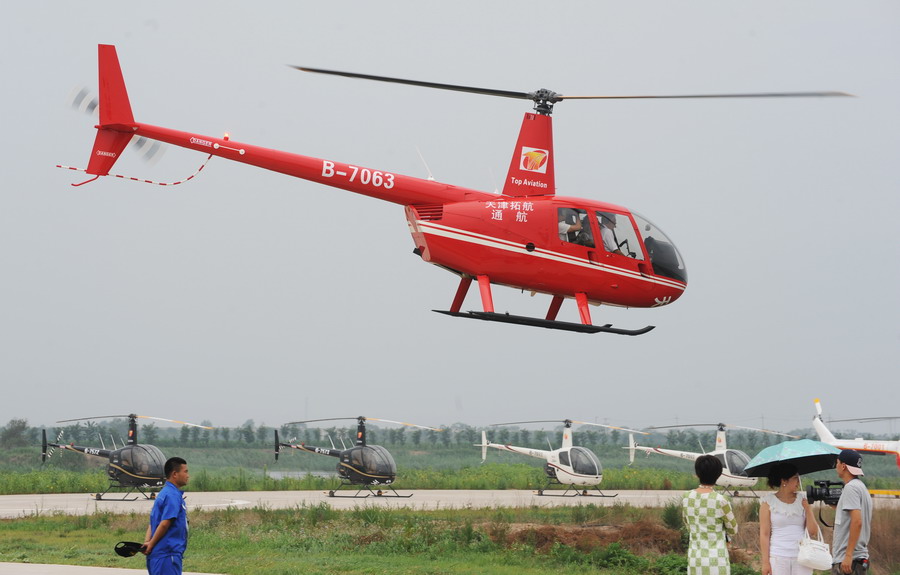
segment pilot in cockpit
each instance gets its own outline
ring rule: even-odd
[[[617,242],[615,234],[616,222],[616,214],[608,212],[598,212],[602,242],[604,247],[609,252],[624,255]]]

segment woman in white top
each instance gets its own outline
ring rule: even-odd
[[[812,569],[799,565],[797,561],[799,542],[804,537],[804,530],[808,531],[811,537],[816,538],[818,531],[811,507],[806,500],[804,492],[800,491],[800,479],[795,466],[789,463],[783,462],[774,466],[768,475],[768,485],[777,490],[762,497],[759,511],[760,527],[760,543],[762,575],[812,575]]]

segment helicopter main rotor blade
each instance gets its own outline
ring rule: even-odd
[[[69,422],[89,420],[99,419],[122,418],[128,418],[132,417],[132,414],[127,414],[125,415],[115,415],[99,416],[79,418],[70,419],[62,420],[58,420],[57,423]]]
[[[566,96],[545,90],[540,90],[533,92],[522,92],[422,81],[316,68],[292,65],[292,68],[307,72],[369,80],[472,93],[518,99],[534,100],[541,97],[551,97],[554,101],[582,99],[703,99],[726,98],[763,98],[808,97],[852,97],[852,94],[837,91],[781,92],[714,94],[652,95],[610,95]]]
[[[184,425],[201,428],[211,430],[215,427],[206,426],[178,420],[157,417],[137,415],[136,418],[149,419],[177,423]]]
[[[873,417],[861,418],[839,419],[829,419],[828,422],[861,422],[859,423],[868,422],[872,422],[892,420],[900,419],[900,416],[887,416],[885,417]]]
[[[645,435],[650,435],[650,433],[648,432],[610,425],[595,423],[591,422],[577,421],[573,420],[572,423],[595,426],[618,430],[625,431],[632,433],[637,433]]]
[[[373,418],[367,418],[368,421],[376,421],[392,423],[407,426],[414,427],[436,431],[443,431],[443,429],[403,422],[385,419]]]
[[[175,423],[212,430],[214,427],[205,426],[177,420],[156,417],[131,414],[125,415],[113,415],[78,418],[57,421],[57,423],[69,422],[99,419],[122,418],[133,418],[151,419]]]
[[[308,423],[328,421],[349,420],[357,420],[359,417],[341,417],[337,418],[327,418],[308,420],[296,421],[284,423],[283,425],[303,424]]]
[[[698,427],[717,426],[720,424],[706,423],[699,423],[695,424],[684,424],[661,426],[651,426],[646,429],[668,429],[673,428],[694,427]]]
[[[457,85],[429,82],[348,72],[322,69],[292,65],[291,67],[298,70],[307,72],[341,76],[351,78],[403,84],[431,88],[496,96],[519,99],[532,99],[532,96],[528,93]]]
[[[772,430],[721,423],[711,424],[713,423],[699,423],[695,424],[686,424],[663,426],[654,426],[646,428],[648,429],[665,429],[689,427],[706,427],[710,426],[715,427],[722,426],[727,429],[741,429],[779,435],[794,438],[798,438],[798,436]]]
[[[533,420],[529,421],[521,421],[500,423],[490,424],[490,426],[496,426],[515,425],[519,424],[542,423],[560,423],[565,424],[566,420]]]
[[[632,95],[610,96],[558,96],[563,100],[586,99],[704,99],[727,98],[779,98],[802,97],[855,97],[851,94],[837,91],[815,91],[813,92],[775,92],[753,93],[711,94],[664,95]]]

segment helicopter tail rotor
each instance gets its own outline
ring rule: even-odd
[[[275,458],[276,463],[279,459],[280,449],[279,434],[277,428],[274,432],[274,442],[275,450],[274,448]]]

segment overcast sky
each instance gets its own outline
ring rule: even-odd
[[[250,420],[272,426],[297,419],[363,415],[431,425],[568,418],[632,426],[709,422],[791,429],[809,426],[816,397],[832,418],[900,415],[896,392],[900,362],[900,193],[900,4],[894,1],[574,2],[176,2],[162,0],[151,5],[117,1],[13,3],[0,23],[3,66],[0,213],[0,425],[22,416],[34,426],[68,418],[129,412],[231,426]],[[84,85],[96,93],[98,43],[116,44],[136,121],[308,155],[426,178],[418,148],[439,181],[493,192],[505,175],[523,113],[530,111],[529,102],[306,74],[287,67],[291,64],[518,91],[548,88],[568,95],[658,94],[841,90],[858,97],[795,100],[566,101],[554,109],[557,193],[622,204],[647,216],[673,239],[688,264],[689,287],[680,301],[661,309],[592,308],[593,321],[628,328],[658,326],[644,336],[585,335],[451,318],[430,311],[449,307],[459,279],[416,258],[401,207],[214,157],[197,178],[174,189],[108,178],[74,189],[85,174],[54,168],[55,164],[86,167],[97,120],[71,109],[72,94]],[[155,164],[127,151],[112,172],[164,182],[181,180],[195,171],[205,156],[171,146]],[[550,300],[499,287],[493,290],[497,311],[543,317]],[[559,319],[578,321],[574,302],[567,300]],[[473,289],[463,309],[479,309]]]

